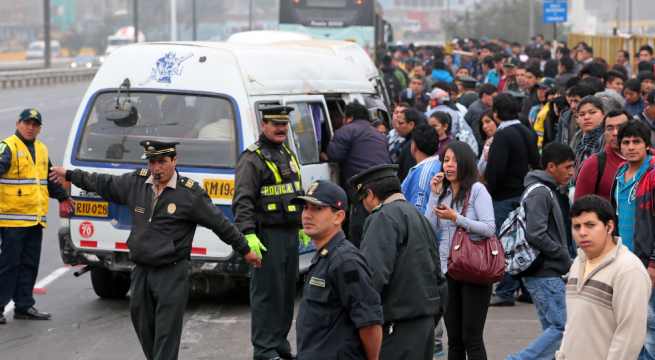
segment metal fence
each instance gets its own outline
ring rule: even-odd
[[[96,68],[88,69],[53,69],[0,72],[0,88],[10,88],[57,84],[88,80],[94,77],[98,69]]]
[[[626,50],[630,54],[631,64],[633,68],[633,74],[635,72],[638,61],[636,59],[636,53],[641,46],[648,44],[655,47],[655,37],[636,35],[628,37],[603,35],[568,34],[568,44],[569,48],[573,48],[577,44],[584,41],[594,49],[594,57],[599,57],[603,58],[610,64],[614,64],[618,50]]]

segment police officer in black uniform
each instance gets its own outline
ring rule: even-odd
[[[310,186],[306,195],[297,199],[304,204],[302,220],[304,230],[311,239],[318,250],[313,259],[307,275],[296,323],[298,350],[298,359],[320,360],[325,359],[378,359],[382,338],[382,308],[379,295],[372,285],[370,272],[360,251],[346,238],[341,226],[345,219],[348,199],[344,190],[337,185],[327,181],[317,181]]]
[[[445,279],[440,269],[440,261],[435,233],[427,219],[411,204],[407,202],[401,192],[400,182],[397,176],[398,165],[379,165],[366,170],[350,179],[351,186],[357,191],[364,206],[370,213],[364,225],[363,239],[360,248],[370,266],[374,288],[381,294],[384,314],[383,342],[380,359],[387,360],[432,360],[433,356],[435,326],[443,313],[442,306],[445,302]]]
[[[147,359],[152,360],[177,359],[183,323],[183,317],[190,289],[190,257],[192,242],[197,224],[209,228],[251,264],[259,266],[261,261],[249,247],[243,236],[212,202],[203,188],[194,180],[177,175],[176,166],[176,143],[169,143],[153,141],[144,141],[140,143],[145,149],[144,158],[148,158],[148,168],[117,176],[53,167],[50,174],[50,179],[61,183],[65,179],[83,190],[96,193],[106,200],[130,207],[133,219],[133,226],[127,241],[130,252],[130,258],[136,265],[132,273],[130,307],[132,321]]]
[[[236,168],[235,185],[235,193],[232,204],[236,224],[240,231],[244,233],[251,248],[257,252],[264,251],[261,268],[253,270],[250,285],[251,327],[251,338],[254,349],[254,359],[294,359],[287,337],[292,323],[298,268],[300,217],[301,207],[291,201],[296,197],[303,194],[298,160],[285,143],[289,129],[289,114],[293,109],[289,107],[276,105],[261,109],[262,121],[262,132],[257,142],[251,145],[241,155]],[[303,243],[309,239],[303,235]]]

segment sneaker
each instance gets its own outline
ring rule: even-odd
[[[51,314],[44,312],[39,312],[35,307],[31,307],[26,310],[14,310],[14,319],[25,320],[51,320]]]
[[[491,299],[490,304],[488,305],[499,307],[514,306],[515,304],[513,300],[514,299],[504,299],[494,295]]]
[[[439,358],[445,356],[445,353],[443,348],[443,344],[439,343],[435,343],[434,356],[434,358]]]

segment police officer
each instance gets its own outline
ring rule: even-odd
[[[293,358],[287,336],[292,323],[298,268],[298,254],[301,207],[291,202],[295,197],[303,194],[298,160],[285,143],[289,129],[289,114],[293,109],[289,107],[276,105],[261,109],[262,121],[261,128],[262,132],[257,142],[249,146],[241,155],[236,168],[233,210],[237,227],[245,234],[249,245],[256,251],[265,251],[261,268],[253,269],[250,284],[251,328],[251,338],[254,349],[254,359],[288,359]]]
[[[144,158],[148,159],[148,168],[117,176],[85,172],[81,170],[67,170],[61,167],[52,168],[51,179],[61,182],[65,179],[83,190],[96,193],[108,201],[127,206],[131,209],[133,224],[128,240],[130,258],[135,264],[131,279],[130,309],[132,321],[147,359],[177,359],[183,323],[183,317],[190,289],[190,257],[192,242],[197,224],[209,228],[238,253],[249,263],[259,267],[260,259],[248,246],[243,236],[211,201],[204,189],[194,180],[177,175],[176,166],[176,144],[146,140],[140,143],[145,149]]]
[[[35,109],[26,109],[20,113],[16,126],[16,133],[0,142],[0,324],[5,324],[4,308],[12,299],[15,304],[14,319],[45,320],[50,319],[51,315],[37,310],[34,306],[33,290],[39,267],[43,229],[46,225],[46,216],[48,209],[48,198],[52,197],[60,201],[60,215],[67,216],[73,212],[73,205],[66,192],[60,185],[48,181],[48,170],[51,165],[46,145],[36,139],[42,127],[42,115]]]
[[[382,309],[379,295],[372,285],[370,272],[361,253],[345,236],[341,228],[346,216],[347,196],[344,190],[337,185],[326,181],[317,181],[310,186],[306,195],[298,198],[304,205],[302,220],[304,230],[311,238],[317,250],[308,272],[296,323],[298,350],[298,359],[378,359],[382,340]]]
[[[397,176],[398,165],[381,165],[366,170],[350,179],[351,184],[356,190],[366,209],[370,214],[364,225],[363,239],[360,247],[372,271],[373,286],[381,294],[384,314],[383,342],[380,359],[398,360],[403,359],[433,359],[434,329],[442,314],[442,298],[445,294],[445,279],[440,269],[440,263],[435,233],[427,219],[411,204],[407,202],[401,192],[400,182]]]

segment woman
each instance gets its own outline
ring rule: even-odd
[[[441,162],[443,160],[445,151],[447,146],[453,139],[451,134],[452,124],[452,119],[450,115],[446,112],[436,111],[430,115],[428,121],[429,125],[435,129],[437,133],[438,147],[437,154]]]
[[[482,153],[478,162],[478,170],[482,178],[484,175],[484,171],[485,171],[488,159],[489,150],[498,126],[501,123],[495,119],[491,110],[489,110],[483,114],[481,118],[480,125],[479,133],[481,134],[481,138],[484,143]]]
[[[576,178],[578,172],[582,165],[583,161],[593,154],[602,150],[604,130],[602,124],[605,113],[601,99],[595,96],[586,96],[579,103],[577,109],[577,122],[580,128],[575,137],[575,146],[573,146],[576,154],[575,169],[576,167]]]
[[[495,234],[495,221],[491,197],[483,184],[479,182],[475,156],[469,146],[463,142],[453,141],[447,146],[442,164],[444,172],[437,174],[432,181],[432,192],[430,196],[426,216],[434,227],[438,238],[442,270],[447,276],[449,294],[446,311],[444,318],[448,335],[448,360],[474,360],[487,359],[483,338],[483,331],[492,290],[492,285],[480,285],[457,281],[447,275],[447,262],[453,237],[458,226],[467,231],[472,241],[479,241]],[[465,201],[468,203],[466,213],[462,214]]]

